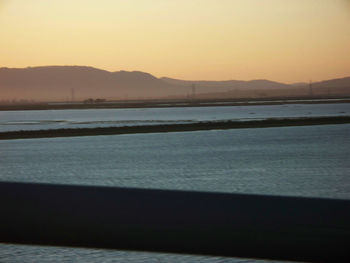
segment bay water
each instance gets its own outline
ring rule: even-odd
[[[237,193],[280,195],[350,199],[350,124],[227,130],[100,136],[13,140],[0,141],[0,180],[4,181],[130,187]],[[0,244],[0,262],[269,262],[257,260],[141,252],[132,252],[98,249],[64,248],[55,247]],[[343,105],[342,113],[349,106]]]
[[[331,116],[350,116],[350,103],[324,103],[322,104],[296,104],[236,106],[198,107],[175,107],[153,108],[105,109],[88,109],[66,110],[44,110],[22,111],[0,111],[0,132],[8,131],[25,130],[55,129],[64,128],[91,128],[98,127],[147,125],[158,124],[188,123],[202,121],[221,121],[225,120],[238,121],[242,121],[257,120],[271,118],[293,118],[308,117]]]

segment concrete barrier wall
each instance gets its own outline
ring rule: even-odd
[[[19,183],[1,182],[0,187],[0,242],[30,244],[107,248],[228,256],[316,262],[350,262],[350,200],[341,200],[216,193],[102,187]]]

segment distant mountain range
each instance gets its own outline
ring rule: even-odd
[[[310,89],[309,84],[303,83],[291,84],[287,84],[266,80],[259,80],[243,81],[239,80],[217,81],[195,81],[179,80],[165,77],[161,78],[157,78],[150,74],[138,71],[127,72],[123,71],[111,72],[91,67],[81,66],[45,66],[43,67],[13,68],[0,68],[0,100],[24,99],[69,101],[70,100],[83,100],[89,98],[120,99],[172,98],[196,97],[201,98],[269,96],[283,95],[291,95],[297,93],[307,94],[311,92],[319,92],[337,94],[350,92],[350,77],[330,80],[314,83]]]
[[[162,80],[173,85],[180,86],[185,86],[190,87],[193,83],[196,86],[200,87],[202,91],[213,92],[213,88],[217,89],[216,91],[220,90],[225,91],[232,89],[240,88],[245,89],[267,89],[282,88],[286,88],[291,87],[287,84],[266,80],[258,80],[244,81],[238,80],[216,81],[196,81],[180,80],[164,77],[160,80]]]

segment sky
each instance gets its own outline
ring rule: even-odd
[[[148,72],[158,77],[164,76],[190,80],[267,79],[289,83],[315,81],[350,76],[350,0],[97,0],[0,0],[0,67],[18,67],[56,65],[87,65],[111,71],[128,70],[136,70]]]

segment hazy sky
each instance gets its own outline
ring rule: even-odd
[[[350,0],[0,0],[0,67],[19,67],[49,65],[88,65],[112,71],[125,70],[139,70],[148,72],[158,77],[165,76],[184,79],[205,79],[209,80],[240,79],[245,80],[263,78],[287,82],[307,81],[311,79],[315,81],[350,75]]]

